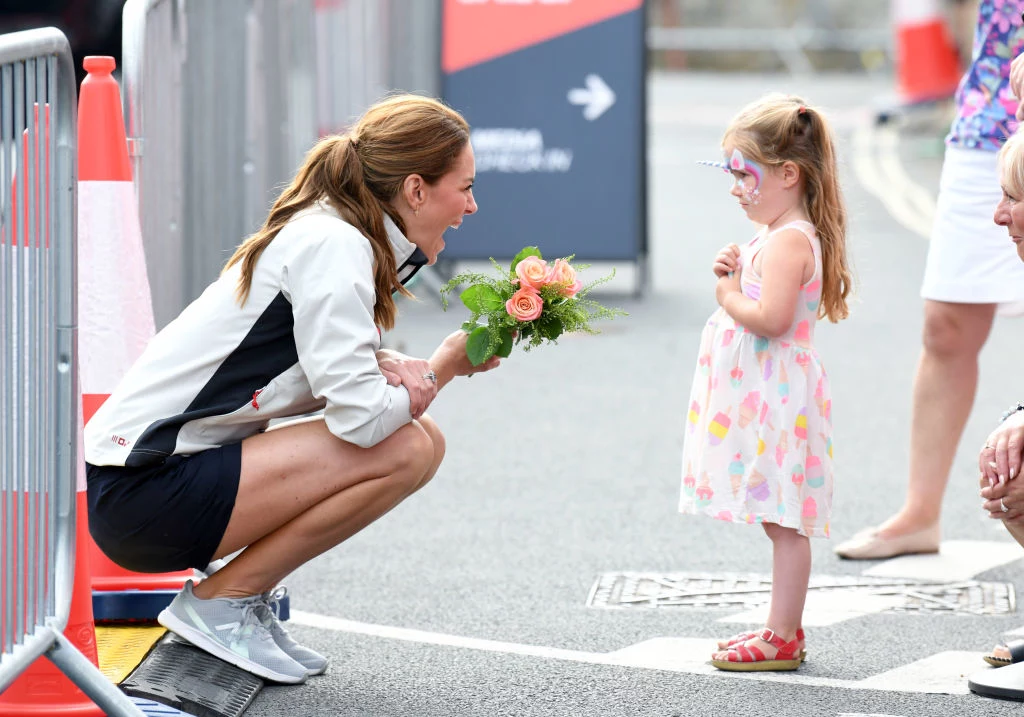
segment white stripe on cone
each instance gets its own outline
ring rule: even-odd
[[[78,199],[78,291],[79,345],[81,393],[109,395],[144,349],[155,332],[150,292],[139,222],[132,183],[123,181],[80,181]]]
[[[893,0],[891,7],[893,24],[899,29],[908,25],[921,25],[944,21],[944,17],[937,0]]]

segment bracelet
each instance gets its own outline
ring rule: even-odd
[[[1010,416],[1020,411],[1024,411],[1024,403],[1018,402],[1014,406],[1003,412],[999,423],[1005,422]]]

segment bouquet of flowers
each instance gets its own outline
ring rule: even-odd
[[[613,318],[626,313],[618,309],[610,309],[584,297],[595,287],[612,279],[615,272],[584,285],[577,277],[577,271],[587,266],[575,267],[570,263],[573,257],[561,258],[549,263],[544,260],[538,247],[525,247],[518,253],[507,270],[491,259],[498,276],[491,276],[474,272],[462,272],[453,277],[441,290],[442,305],[447,310],[449,294],[458,287],[469,285],[458,295],[472,314],[462,327],[469,335],[466,345],[467,354],[473,365],[480,365],[494,355],[508,357],[514,344],[522,344],[525,351],[546,341],[555,342],[562,333],[574,332],[600,333],[589,326],[592,320]]]

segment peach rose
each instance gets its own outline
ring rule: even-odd
[[[530,321],[536,319],[541,315],[543,308],[543,302],[538,292],[529,286],[524,286],[517,291],[512,296],[506,303],[506,312],[517,320],[523,322]]]
[[[549,276],[551,270],[543,259],[535,256],[527,256],[516,265],[515,271],[520,281],[520,285],[526,287],[530,287],[537,290],[550,283]]]
[[[562,290],[562,294],[567,297],[572,298],[580,291],[582,287],[582,283],[578,280],[569,286],[567,286]]]
[[[572,297],[576,295],[582,287],[581,282],[577,280],[576,271],[568,262],[563,259],[556,259],[550,273],[548,283],[560,285],[562,294],[567,297]]]

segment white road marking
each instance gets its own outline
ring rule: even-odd
[[[902,192],[902,198],[919,218],[921,222],[915,227],[924,239],[929,239],[936,211],[936,198],[931,190],[927,190],[918,184],[906,173],[900,160],[899,151],[899,133],[893,128],[881,128],[876,134],[879,166],[888,186]]]
[[[803,624],[807,627],[825,626],[886,611],[902,604],[905,599],[900,595],[871,595],[860,592],[831,591],[826,593],[811,590],[808,594],[803,617]],[[716,621],[722,623],[748,623],[752,625],[764,625],[767,621],[769,605],[765,604],[747,611],[726,616]]]
[[[942,541],[939,554],[921,555],[907,555],[887,560],[864,571],[863,575],[873,577],[888,577],[949,582],[967,580],[984,571],[1024,558],[1024,551],[1016,542],[1004,541]]]
[[[860,688],[887,691],[910,691],[929,693],[956,694],[969,694],[967,681],[967,676],[985,668],[980,659],[980,653],[955,651],[949,651],[935,654],[920,660],[860,681]],[[912,691],[907,689],[907,685],[913,686]]]
[[[870,123],[865,123],[853,131],[852,167],[856,176],[865,189],[880,201],[894,219],[910,231],[925,239],[929,239],[934,216],[934,204],[929,193],[911,180],[902,169],[896,151],[898,144],[898,134],[891,127],[876,128]]]
[[[788,673],[734,673],[718,671],[707,662],[714,647],[714,640],[689,638],[656,638],[609,653],[597,653],[460,636],[360,622],[291,609],[291,623],[322,629],[425,644],[584,663],[707,675],[718,677],[847,689],[940,694],[964,694],[967,690],[965,670],[977,671],[982,653],[944,653],[862,680],[849,680]]]

